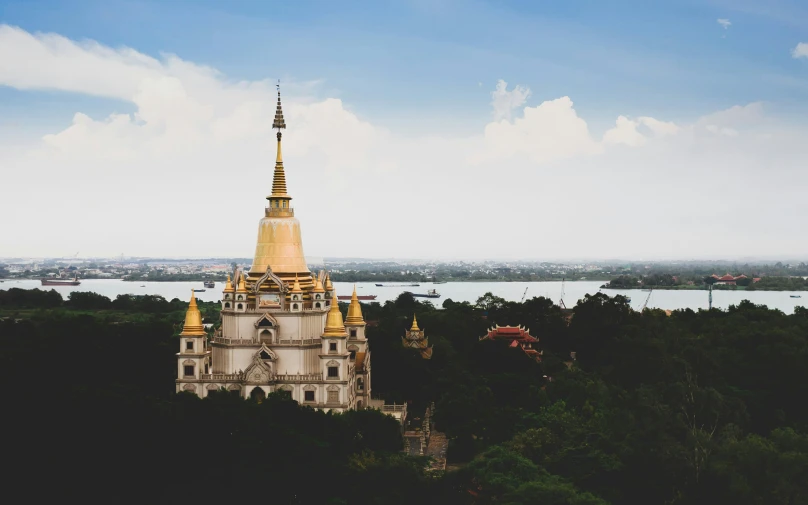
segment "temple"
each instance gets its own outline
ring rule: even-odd
[[[423,330],[418,327],[416,316],[414,314],[412,326],[402,338],[402,343],[404,347],[415,349],[420,353],[422,358],[429,359],[432,357],[432,346],[429,346],[428,341]]]
[[[222,294],[221,326],[209,340],[201,321],[201,314],[192,295],[180,341],[176,390],[194,393],[201,397],[222,389],[247,398],[264,399],[268,393],[282,391],[301,404],[327,411],[341,411],[371,406],[371,360],[365,333],[365,323],[355,289],[344,320],[330,277],[323,271],[314,273],[309,270],[304,256],[299,222],[295,217],[287,189],[281,148],[282,130],[286,128],[279,91],[273,127],[277,132],[277,155],[274,169],[272,190],[263,217],[259,220],[257,243],[253,262],[248,271],[236,270],[232,280],[229,276]]]
[[[488,340],[503,341],[513,348],[519,347],[530,357],[540,363],[543,351],[536,349],[539,339],[530,335],[529,330],[521,326],[514,327],[512,326],[503,326],[495,325],[489,329],[486,335],[480,337],[480,340]]]

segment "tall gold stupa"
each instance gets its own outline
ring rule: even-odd
[[[265,215],[260,221],[256,249],[253,262],[249,272],[248,284],[252,286],[259,279],[266,274],[268,268],[275,275],[285,282],[293,282],[296,277],[303,291],[309,291],[315,286],[312,276],[307,266],[303,250],[299,220],[295,219],[291,201],[292,197],[288,194],[282,157],[281,130],[286,128],[282,110],[280,93],[278,89],[278,97],[273,126],[277,131],[277,154],[273,178],[272,192],[267,198],[269,203],[265,210]]]

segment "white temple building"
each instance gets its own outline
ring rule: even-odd
[[[371,406],[370,354],[365,336],[365,324],[355,289],[344,321],[330,277],[323,271],[315,274],[308,270],[303,251],[299,221],[295,217],[287,190],[281,150],[281,131],[285,126],[279,93],[273,128],[277,129],[277,153],[272,190],[264,216],[259,222],[257,244],[253,263],[249,271],[236,271],[232,280],[229,275],[222,297],[221,328],[209,339],[202,325],[201,315],[193,295],[188,310],[177,356],[178,377],[175,390],[194,393],[201,397],[221,389],[249,398],[261,400],[271,392],[284,391],[301,404],[324,410],[343,411]],[[396,409],[374,405],[392,413]]]

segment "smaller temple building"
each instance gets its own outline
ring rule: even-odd
[[[519,347],[529,356],[540,363],[543,351],[537,350],[539,339],[529,334],[529,330],[520,325],[516,327],[495,325],[489,329],[488,333],[478,340],[489,340],[504,341],[511,347]]]
[[[420,352],[422,359],[431,359],[432,355],[432,346],[429,346],[428,342],[428,338],[425,337],[425,331],[418,327],[416,316],[414,314],[412,326],[402,338],[402,343],[404,347],[415,349]]]

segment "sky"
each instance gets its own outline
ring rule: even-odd
[[[0,257],[59,256],[245,257],[254,253],[257,226],[270,191],[275,152],[272,124],[277,80],[281,82],[286,123],[284,157],[289,191],[302,227],[305,253],[313,257],[560,260],[580,258],[699,259],[758,257],[808,258],[808,241],[802,234],[808,184],[808,3],[793,0],[547,1],[497,1],[445,0],[264,2],[248,1],[0,0]]]

